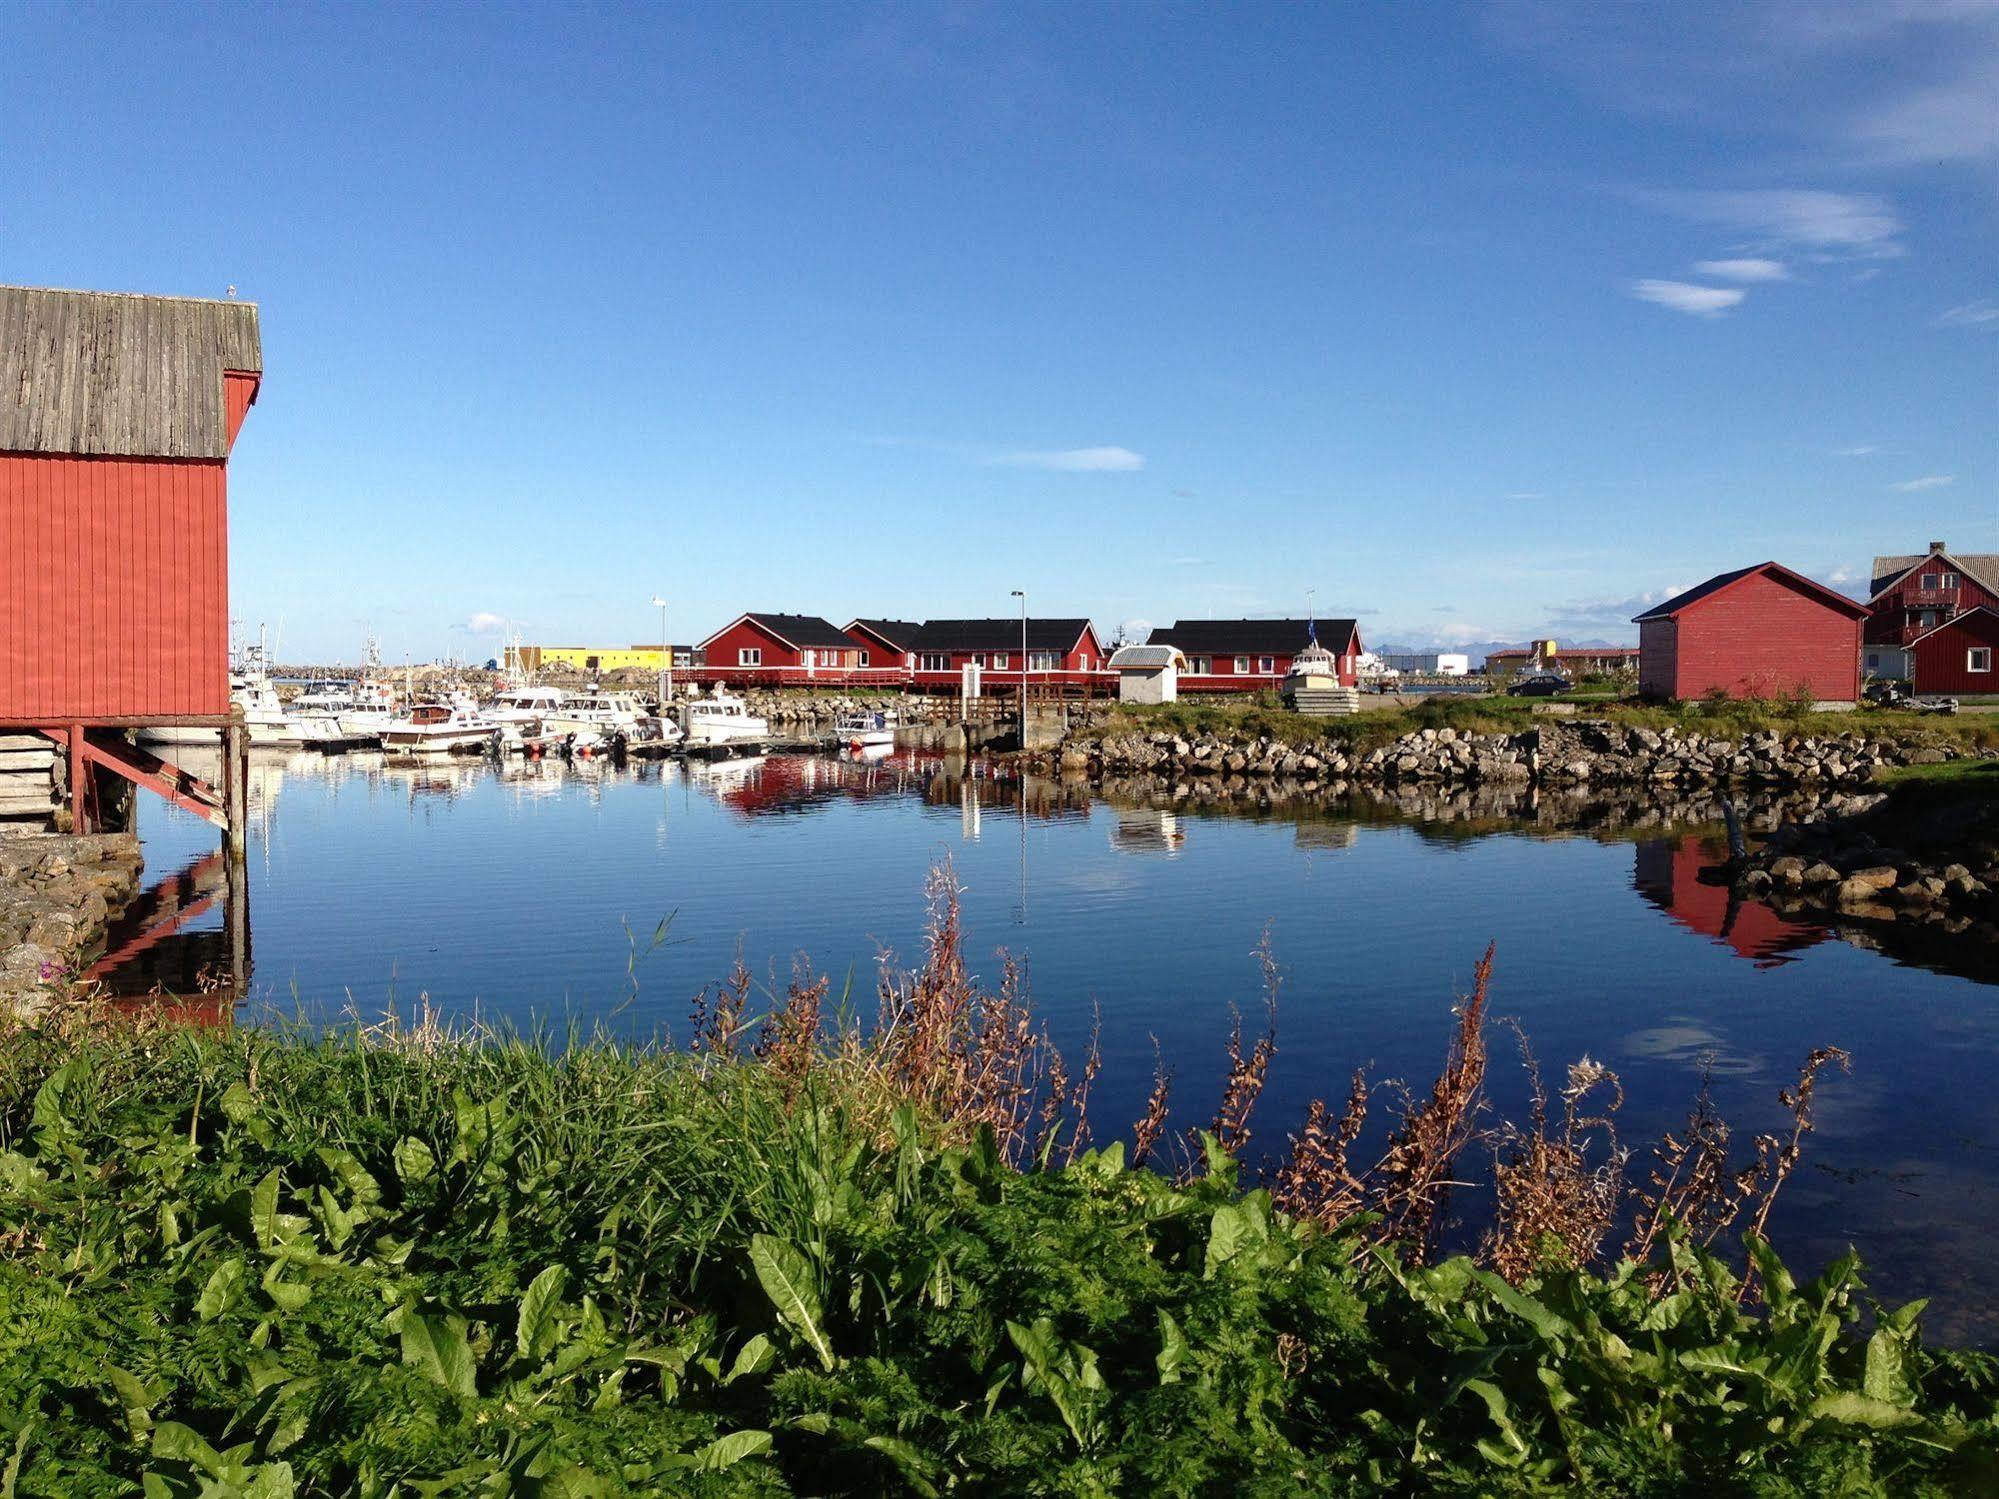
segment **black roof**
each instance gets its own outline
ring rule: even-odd
[[[906,650],[921,627],[917,622],[886,619],[857,618],[850,624],[849,629],[863,629],[885,641],[898,650]]]
[[[928,620],[918,628],[908,647],[913,650],[939,652],[989,650],[1001,651],[1022,646],[1022,620],[1015,618]],[[1088,618],[1029,618],[1026,627],[1026,650],[1068,652],[1091,626]]]
[[[854,644],[846,634],[822,617],[779,613],[751,612],[742,616],[795,647],[822,647],[851,648]]]
[[[1634,623],[1672,617],[1691,605],[1753,574],[1768,572],[1776,579],[1858,618],[1868,614],[1868,608],[1843,594],[1773,561],[1761,563],[1719,574],[1635,616]]]
[[[1357,621],[1351,618],[1308,620],[1293,618],[1239,619],[1177,620],[1172,626],[1153,628],[1147,643],[1175,645],[1188,655],[1268,654],[1293,655],[1307,645],[1314,622],[1319,643],[1336,654],[1358,644]]]

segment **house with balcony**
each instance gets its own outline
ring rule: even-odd
[[[1999,609],[1999,554],[1955,554],[1941,541],[1933,541],[1925,554],[1874,558],[1864,641],[1868,647],[1908,648],[1919,638],[1975,608]]]

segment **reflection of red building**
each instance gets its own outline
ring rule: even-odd
[[[1637,844],[1634,883],[1640,894],[1679,924],[1732,950],[1737,955],[1765,968],[1786,964],[1798,953],[1826,939],[1824,928],[1786,919],[1761,902],[1740,898],[1726,882],[1709,883],[1700,878],[1703,871],[1718,870],[1728,858],[1725,841],[1688,834]]]

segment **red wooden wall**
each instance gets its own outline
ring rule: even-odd
[[[1999,608],[1999,598],[1944,557],[1934,557],[1912,568],[1899,582],[1871,601],[1872,614],[1867,624],[1866,638],[1873,643],[1908,644],[1924,627],[1905,627],[1903,621],[1908,611],[1937,610],[1941,616],[1978,607]],[[1951,590],[1924,590],[1921,585],[1924,576],[1940,576],[1945,573],[1956,573],[1961,581]]]
[[[1988,694],[1999,692],[1999,615],[1983,608],[1952,620],[1911,646],[1913,689],[1920,694]],[[1976,646],[1990,649],[1995,670],[1971,672],[1968,665],[1968,651]]]
[[[1861,618],[1805,594],[1767,574],[1753,574],[1680,610],[1672,651],[1672,697],[1698,699],[1717,687],[1734,697],[1778,697],[1802,687],[1818,700],[1851,701],[1858,699]],[[1641,626],[1641,659],[1647,651],[1647,636],[1659,622],[1646,620]]]
[[[229,712],[229,645],[225,471],[221,462],[0,454],[0,723],[220,715]]]

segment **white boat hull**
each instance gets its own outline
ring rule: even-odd
[[[386,731],[381,736],[383,750],[388,753],[403,754],[436,754],[483,750],[492,738],[491,727],[478,729],[455,727],[429,732],[419,728],[405,727]]]

